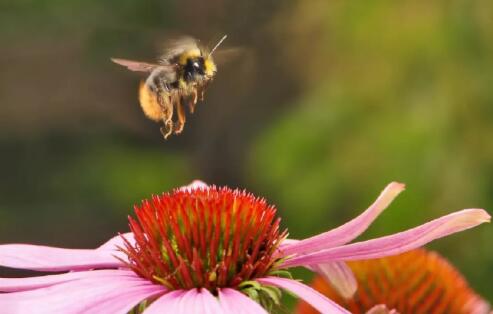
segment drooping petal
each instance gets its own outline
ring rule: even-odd
[[[105,306],[124,310],[132,307],[140,301],[134,294],[146,297],[166,292],[164,287],[149,282],[127,271],[125,277],[119,274],[100,276],[92,276],[33,290],[18,292],[0,294],[0,307],[4,313],[32,313],[35,308],[37,313],[42,314],[62,313],[66,314],[92,312],[92,309],[97,308],[99,313],[108,313]],[[128,297],[127,301],[120,299],[123,294]]]
[[[70,281],[86,278],[96,277],[101,278],[109,276],[111,277],[120,276],[134,276],[133,271],[119,270],[98,270],[96,271],[82,271],[65,273],[61,274],[40,276],[20,278],[0,278],[0,292],[12,292],[30,290],[51,286]]]
[[[313,271],[314,271],[320,274],[338,291],[341,296],[345,298],[349,298],[353,296],[357,289],[357,282],[353,273],[346,263],[341,261],[336,261],[338,262],[334,262],[316,265],[311,267]]]
[[[412,229],[392,235],[324,250],[314,253],[297,256],[288,260],[282,265],[285,267],[290,267],[310,265],[314,265],[328,262],[346,260],[344,261],[370,259],[399,254],[422,246],[436,239],[458,232],[471,228],[483,223],[490,221],[490,215],[485,211],[481,209],[466,209],[442,217]]]
[[[323,314],[334,314],[338,313],[349,314],[351,313],[346,310],[337,304],[315,290],[310,287],[299,282],[294,280],[277,277],[267,277],[265,278],[257,279],[258,282],[262,284],[275,286],[292,292],[297,295],[316,309]]]
[[[5,267],[43,271],[57,271],[82,270],[100,268],[116,268],[124,266],[122,262],[115,258],[110,251],[103,250],[83,249],[70,249],[24,244],[6,244],[0,246],[0,265]]]
[[[225,314],[231,313],[242,314],[269,314],[266,310],[256,302],[251,299],[240,292],[233,289],[228,288],[219,289],[219,300]]]
[[[189,290],[176,290],[161,297],[150,305],[144,312],[144,314],[228,314],[223,312],[218,300],[206,289],[198,289],[194,288]]]
[[[371,224],[395,198],[397,195],[405,189],[405,185],[401,183],[392,182],[383,190],[375,202],[370,207],[357,217],[341,226],[316,236],[311,237],[294,243],[287,243],[280,248],[281,254],[284,256],[288,256],[293,254],[308,253],[317,251],[321,249],[325,249],[348,243],[353,240],[365,231]]]

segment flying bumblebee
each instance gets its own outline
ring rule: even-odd
[[[144,114],[150,119],[157,122],[163,121],[164,125],[160,130],[166,140],[172,134],[180,134],[183,130],[186,120],[184,105],[188,106],[190,113],[194,112],[198,99],[203,100],[205,88],[214,77],[217,70],[212,54],[227,37],[225,34],[211,50],[199,46],[197,40],[190,37],[185,37],[171,43],[156,64],[115,58],[110,59],[115,63],[126,67],[130,70],[150,73],[145,81],[141,81],[139,91],[139,101]],[[177,119],[173,120],[175,109],[177,113]]]

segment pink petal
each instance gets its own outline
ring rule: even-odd
[[[412,229],[392,235],[370,240],[328,249],[319,252],[297,256],[286,261],[282,267],[290,267],[321,264],[322,263],[337,261],[362,260],[382,257],[399,254],[424,245],[429,242],[442,237],[474,227],[490,220],[490,215],[482,209],[467,209],[447,215]]]
[[[122,237],[124,237],[128,242],[134,246],[135,242],[135,240],[134,236],[132,232],[128,232],[114,237],[96,249],[100,250],[115,251],[115,253],[119,253],[119,247],[125,247],[124,241],[123,241]]]
[[[464,305],[462,309],[464,313],[477,314],[493,314],[493,311],[490,312],[490,304],[485,300],[478,297],[471,300]]]
[[[293,254],[308,253],[348,243],[364,232],[369,226],[395,198],[397,195],[405,189],[405,185],[401,183],[392,182],[383,190],[375,202],[365,211],[357,217],[341,226],[316,236],[311,237],[294,243],[283,245],[280,249],[282,256],[288,256]]]
[[[350,314],[349,312],[314,289],[299,282],[294,280],[277,277],[267,277],[265,278],[257,279],[258,283],[274,286],[290,291],[298,296],[308,303],[314,308],[318,310],[321,314],[335,314],[339,313]]]
[[[365,313],[368,314],[400,314],[395,310],[389,310],[386,305],[382,304],[380,304],[373,307]]]
[[[200,310],[204,311],[205,309],[202,303],[202,296],[199,295],[198,289],[191,289],[187,291],[181,296],[181,299],[178,307],[176,311],[176,313],[199,313]]]
[[[291,239],[287,238],[283,240],[281,244],[281,248],[287,247],[293,244],[298,243],[301,241],[296,239]]]
[[[188,185],[181,187],[180,190],[187,191],[191,191],[197,189],[208,189],[209,187],[206,183],[200,180],[194,180],[193,182]]]
[[[229,288],[223,288],[219,290],[219,299],[222,307],[225,314],[229,313],[242,314],[269,314],[266,310],[256,302],[251,299],[242,293],[236,290]]]
[[[222,309],[217,299],[206,289],[192,289],[188,290],[176,290],[164,295],[150,305],[144,312],[144,314],[230,314],[228,313],[223,313]]]
[[[198,295],[201,299],[201,302],[197,302],[195,309],[196,312],[183,312],[183,314],[191,313],[198,314],[229,314],[228,312],[224,312],[220,304],[218,299],[211,294],[207,289],[201,289]]]
[[[357,282],[354,275],[352,271],[345,262],[340,261],[334,262],[316,265],[311,267],[313,271],[314,271],[322,275],[337,291],[342,297],[347,299],[353,296],[357,289]]]
[[[165,294],[152,303],[144,312],[143,314],[165,314],[170,313],[168,314],[176,313],[177,310],[182,297],[186,291],[182,290],[175,290]]]
[[[342,297],[347,298],[351,298],[357,290],[357,282],[351,269],[344,262],[340,261],[341,262],[332,262],[314,265],[308,265],[307,268],[322,275]],[[290,244],[299,242],[299,240],[287,239],[283,242],[289,242]]]
[[[108,274],[96,277],[92,276],[62,283],[51,286],[28,291],[0,294],[0,307],[4,313],[32,313],[35,308],[35,313],[44,314],[62,313],[66,314],[85,313],[89,312],[94,313],[93,308],[99,309],[98,313],[108,313],[105,307],[115,308],[118,304],[122,310],[133,306],[139,302],[134,296],[130,297],[133,293],[141,296],[145,295],[148,296],[165,292],[167,290],[163,287],[152,283],[126,271],[124,276],[116,273],[112,276]],[[128,303],[124,304],[124,301],[119,299],[122,295],[126,295]]]
[[[132,276],[135,274],[131,271],[121,270],[99,270],[95,271],[89,271],[71,272],[62,274],[31,277],[19,278],[0,278],[0,292],[12,292],[30,290],[46,287],[66,282],[84,278],[112,276]]]
[[[79,270],[83,270],[99,268],[117,268],[125,265],[113,256],[111,251],[104,250],[82,249],[70,249],[24,244],[6,244],[0,246],[0,265],[7,267],[43,271],[56,271]]]
[[[120,291],[117,293],[111,293],[112,296],[108,295],[106,300],[93,302],[93,306],[88,306],[84,309],[84,313],[101,313],[122,314],[126,314],[141,302],[164,292],[160,287],[154,286],[144,286],[140,287],[130,288],[124,291]]]

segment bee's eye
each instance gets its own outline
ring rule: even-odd
[[[205,73],[204,72],[204,62],[203,58],[189,58],[184,66],[184,74],[187,79],[190,80],[194,79],[195,76],[202,75],[202,77]]]

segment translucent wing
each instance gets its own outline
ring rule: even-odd
[[[233,48],[229,48],[219,49],[214,52],[212,56],[214,60],[215,63],[219,65],[223,65],[233,60],[242,57],[244,58],[248,55],[244,48],[235,47]]]
[[[124,66],[130,70],[132,71],[147,72],[151,72],[152,70],[158,66],[163,66],[161,65],[154,64],[142,62],[123,59],[116,58],[112,58],[111,61],[117,64]]]
[[[192,37],[187,36],[183,36],[178,38],[169,40],[164,43],[164,53],[160,57],[161,62],[166,62],[174,57],[181,54],[186,51],[198,49],[198,41]]]

